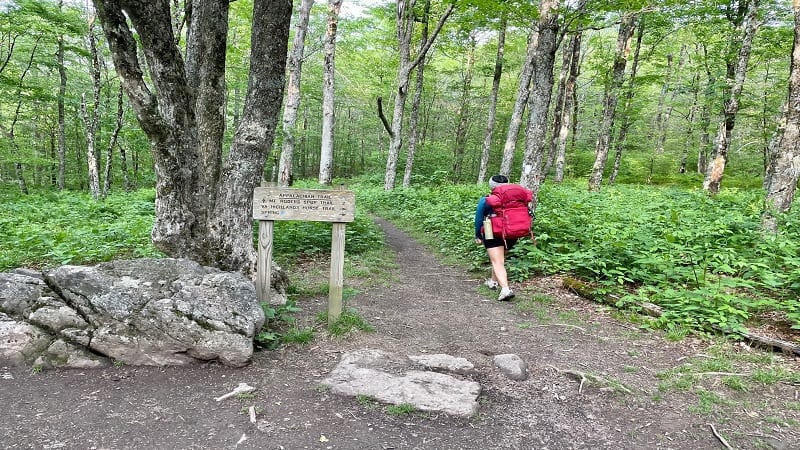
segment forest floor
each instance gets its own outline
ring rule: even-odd
[[[98,370],[59,370],[38,372],[0,366],[0,446],[4,448],[157,449],[177,448],[308,449],[785,449],[800,448],[800,387],[787,382],[737,383],[769,360],[769,373],[800,370],[797,359],[729,343],[688,338],[672,343],[663,333],[644,330],[605,307],[587,301],[562,288],[558,277],[539,278],[517,287],[515,302],[497,302],[474,273],[441,263],[431,251],[390,224],[379,220],[398,263],[385,282],[373,287],[354,286],[360,291],[349,303],[376,330],[333,337],[320,330],[310,344],[283,346],[279,350],[257,352],[251,365],[239,370],[215,364],[163,368],[119,366]],[[373,347],[399,354],[443,353],[469,359],[477,368],[472,378],[483,386],[477,415],[468,419],[420,412],[402,413],[368,399],[337,396],[320,387],[320,382],[346,351]],[[527,362],[531,377],[524,381],[510,381],[493,366],[492,354],[515,353]],[[326,297],[302,302],[301,321],[309,321],[326,308]],[[258,388],[253,394],[214,401],[243,382]],[[717,370],[706,361],[728,361]],[[254,407],[257,421],[251,424],[249,408]]]

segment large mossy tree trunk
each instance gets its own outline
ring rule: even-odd
[[[224,134],[225,60],[229,1],[225,0],[200,0],[192,2],[187,28],[186,59],[176,43],[169,0],[93,0],[112,54],[114,65],[140,125],[151,143],[156,175],[156,217],[152,233],[153,243],[168,256],[189,258],[207,265],[249,273],[255,260],[252,224],[252,191],[261,179],[265,160],[271,146],[282,100],[291,0],[254,0],[248,91],[243,113],[228,154],[223,161],[222,138]],[[148,73],[146,77],[139,60],[139,50],[143,51]]]
[[[537,205],[537,199],[539,188],[544,176],[544,164],[545,152],[549,147],[546,139],[548,124],[547,118],[554,84],[553,73],[558,42],[558,33],[559,29],[558,12],[560,5],[560,0],[545,0],[540,7],[540,16],[538,22],[538,40],[536,48],[535,67],[532,75],[528,106],[528,120],[525,136],[525,143],[520,180],[520,184],[532,190],[533,194],[533,206]]]

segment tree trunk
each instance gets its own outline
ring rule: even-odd
[[[648,128],[647,142],[657,141],[652,144],[654,152],[660,154],[663,150],[658,148],[658,139],[660,138],[664,125],[664,112],[667,95],[670,90],[670,84],[672,80],[674,55],[670,53],[666,55],[666,71],[663,77],[663,81],[658,99],[656,110],[656,114],[653,120],[652,126]]]
[[[29,191],[24,176],[24,168],[22,162],[18,159],[22,156],[19,153],[20,150],[16,138],[16,126],[20,117],[20,113],[23,101],[23,94],[24,80],[33,64],[41,36],[36,36],[35,41],[26,66],[20,75],[18,80],[16,93],[17,103],[15,108],[14,115],[8,130],[6,133],[11,144],[12,154],[17,160],[14,164],[14,171],[20,190],[23,195],[28,195]],[[8,51],[7,57],[10,58],[12,50],[11,47]],[[4,129],[2,121],[0,123],[0,129]],[[6,61],[2,66],[5,67]]]
[[[703,189],[711,194],[715,194],[719,192],[727,160],[731,137],[739,107],[739,100],[744,84],[753,39],[759,26],[758,16],[759,0],[750,0],[744,25],[744,31],[742,36],[732,34],[732,40],[742,39],[732,78],[729,70],[734,62],[730,59],[728,63],[729,69],[728,82],[731,87],[730,92],[723,111],[724,119],[720,124],[718,128],[715,153],[707,168],[703,185]]]
[[[195,223],[203,229],[209,219],[208,214],[215,205],[222,161],[223,143],[226,128],[225,115],[226,96],[225,65],[226,40],[222,37],[228,34],[228,2],[221,0],[192,1],[187,28],[186,61],[185,66],[189,95],[194,95],[194,100],[190,98],[185,107],[194,113],[195,122],[191,128],[196,135],[197,147],[201,161],[194,164],[197,191],[193,194],[198,204],[193,212]]]
[[[271,146],[282,97],[291,2],[283,0],[255,0],[254,6],[248,90],[242,119],[234,134],[233,144],[220,170],[218,157],[224,131],[224,74],[228,0],[194,0],[187,36],[187,59],[186,64],[174,38],[169,1],[94,0],[120,79],[141,127],[151,143],[156,175],[156,217],[152,234],[154,244],[168,256],[188,258],[227,270],[251,271],[255,256],[252,228],[252,191],[261,178],[266,157]],[[147,83],[137,55],[137,41],[143,49],[152,86]],[[219,174],[217,182],[212,184],[215,174]]]
[[[417,69],[414,96],[412,100],[412,107],[409,122],[409,141],[406,158],[406,162],[403,180],[403,187],[410,187],[413,170],[413,165],[420,133],[419,132],[419,121],[422,93],[424,89],[424,71],[425,65],[423,61]],[[427,36],[427,32],[423,32],[423,36]]]
[[[682,174],[686,173],[686,167],[688,158],[689,150],[693,145],[693,140],[695,115],[697,110],[699,93],[699,73],[695,73],[691,84],[692,96],[692,103],[689,108],[689,111],[687,115],[687,127],[685,135],[685,139],[684,148],[682,152],[679,167],[679,173]]]
[[[699,127],[701,131],[700,142],[700,147],[698,151],[697,173],[704,174],[708,163],[708,159],[711,152],[712,145],[709,130],[711,121],[710,114],[710,110],[714,97],[714,86],[716,83],[716,79],[710,69],[708,64],[706,64],[706,83],[704,91],[704,101],[700,111]],[[702,50],[704,59],[708,59],[708,52],[704,43],[697,44],[698,50]]]
[[[414,160],[419,136],[420,135],[418,127],[422,94],[424,87],[424,71],[426,59],[422,59],[417,68],[414,96],[412,102],[412,108],[409,120],[409,141],[403,181],[403,187],[410,187]],[[428,41],[429,32],[430,0],[426,0],[423,11],[421,37],[421,41],[423,44]]]
[[[570,40],[569,46],[565,48],[565,55],[563,61],[569,65],[569,73],[566,82],[564,94],[564,104],[562,110],[562,117],[560,121],[560,127],[558,131],[558,147],[555,162],[555,172],[554,181],[561,183],[564,177],[564,169],[566,157],[566,150],[567,138],[574,118],[575,89],[580,69],[580,55],[582,35],[582,31],[576,31]]]
[[[260,183],[265,162],[272,146],[283,98],[289,30],[292,6],[291,2],[283,0],[255,0],[253,17],[260,19],[253,22],[251,42],[251,60],[247,95],[241,123],[235,133],[229,156],[223,165],[217,200],[211,222],[210,249],[218,249],[214,259],[220,267],[250,272],[256,256],[253,241],[252,199],[254,188]]]
[[[120,86],[117,98],[117,109],[116,122],[107,147],[106,156],[106,161],[104,177],[103,197],[107,196],[111,189],[113,179],[112,174],[113,149],[117,144],[118,137],[123,125],[124,112],[123,105],[123,97],[124,93]]]
[[[287,187],[292,184],[293,176],[293,158],[295,143],[295,128],[301,96],[300,90],[303,58],[305,50],[305,39],[308,28],[310,13],[314,0],[302,0],[298,14],[298,21],[295,27],[295,33],[292,46],[292,50],[287,61],[288,71],[287,87],[288,91],[283,116],[283,141],[279,164],[278,179],[277,184],[282,187]]]
[[[800,0],[793,0],[794,22],[794,39],[789,80],[788,100],[784,113],[786,119],[783,132],[777,144],[774,169],[766,190],[766,198],[762,224],[765,229],[774,233],[778,230],[776,215],[789,211],[792,205],[800,176]]]
[[[528,107],[529,111],[520,183],[533,191],[533,207],[537,205],[538,190],[543,178],[543,160],[547,143],[546,137],[548,125],[547,117],[553,89],[553,71],[557,47],[558,29],[558,10],[560,6],[560,0],[543,0],[540,6],[540,16],[538,22],[538,36],[536,48],[535,69],[532,76]]]
[[[620,23],[616,50],[612,73],[612,77],[605,90],[603,114],[596,143],[595,154],[595,161],[589,179],[588,187],[590,191],[599,191],[602,180],[610,145],[618,98],[618,93],[623,82],[625,69],[630,48],[630,42],[635,28],[636,18],[635,14],[624,14]]]
[[[57,101],[58,119],[58,168],[57,185],[59,190],[64,190],[65,186],[66,150],[65,119],[65,98],[67,79],[67,75],[66,68],[64,64],[64,55],[65,51],[64,44],[64,38],[62,34],[58,39],[57,61],[59,76],[59,88]],[[59,10],[62,6],[63,0],[59,0]]]
[[[475,50],[477,43],[476,37],[471,33],[468,39],[469,43],[469,47],[466,55],[467,59],[462,82],[462,88],[461,97],[458,110],[456,116],[458,123],[456,127],[453,151],[452,180],[457,183],[461,178],[467,142],[466,143],[469,124],[470,110],[471,89],[475,59]]]
[[[505,40],[507,24],[507,14],[503,12],[499,26],[498,35],[498,46],[493,76],[493,82],[489,102],[488,115],[481,155],[477,184],[481,184],[485,182],[487,175],[491,146],[496,118],[496,108],[498,100],[499,89],[502,76],[504,51],[505,47]]]
[[[100,166],[97,148],[97,134],[99,125],[101,80],[100,63],[95,34],[94,18],[91,18],[89,23],[88,38],[90,50],[92,87],[93,97],[93,104],[90,115],[86,101],[85,94],[82,95],[81,108],[86,133],[87,145],[87,158],[89,181],[89,189],[92,196],[95,200],[102,196],[100,184]]]
[[[504,145],[500,169],[500,174],[509,175],[512,169],[515,149],[525,110],[530,92],[530,85],[533,74],[538,45],[540,31],[537,24],[531,31],[529,35],[528,43],[525,62],[523,64],[519,79],[516,98],[510,119]]]
[[[404,108],[408,93],[411,72],[425,58],[428,51],[438,35],[445,22],[454,9],[454,4],[449,4],[440,19],[434,31],[428,40],[421,43],[421,48],[416,58],[412,62],[410,51],[413,32],[414,15],[413,11],[416,0],[398,0],[396,8],[396,20],[399,60],[397,76],[397,88],[391,125],[390,140],[385,175],[384,190],[392,190],[395,186],[396,172],[399,155],[402,143]]]
[[[552,129],[547,157],[544,167],[543,175],[546,177],[552,168],[556,157],[562,120],[564,119],[564,106],[566,102],[566,86],[570,71],[570,65],[572,58],[571,48],[567,45],[562,47],[562,62],[556,92],[556,97],[552,115]]]
[[[609,184],[614,184],[619,172],[622,154],[631,124],[631,113],[630,108],[635,94],[636,78],[638,70],[640,52],[644,29],[644,19],[641,19],[637,28],[636,49],[634,53],[630,76],[625,94],[622,112],[622,122],[619,128],[619,132],[618,137],[614,144],[615,150],[615,157],[611,173],[609,177]]]
[[[120,156],[120,169],[122,173],[123,179],[123,187],[125,192],[129,192],[135,189],[135,188],[132,182],[130,174],[128,170],[128,157],[127,152],[124,146],[117,144]]]
[[[335,123],[335,50],[338,21],[338,17],[342,0],[328,0],[328,16],[324,47],[323,80],[322,129],[319,174],[319,182],[324,185],[330,185],[332,178],[333,155]]]

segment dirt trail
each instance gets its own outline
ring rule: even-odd
[[[443,265],[425,248],[388,223],[379,220],[398,264],[392,285],[364,290],[350,302],[376,331],[335,339],[319,334],[310,345],[257,353],[251,366],[238,370],[210,364],[179,368],[117,367],[93,371],[51,371],[35,374],[16,368],[0,368],[0,443],[2,448],[133,449],[173,448],[312,449],[719,449],[724,447],[710,425],[734,448],[800,448],[800,412],[794,411],[793,423],[776,423],[768,418],[787,400],[797,396],[796,387],[778,383],[759,392],[731,392],[726,407],[707,414],[689,411],[698,402],[696,393],[675,391],[660,392],[658,374],[705,350],[701,342],[689,339],[675,344],[611,318],[608,312],[561,289],[557,279],[545,278],[519,290],[516,304],[496,302],[479,289],[480,281],[461,269]],[[483,387],[478,415],[467,420],[438,414],[395,415],[376,403],[331,395],[319,387],[320,380],[335,366],[344,351],[367,347],[408,354],[443,353],[467,358],[477,366],[475,378]],[[523,382],[509,381],[492,366],[492,354],[516,353],[528,363],[531,377]],[[252,397],[214,401],[243,381],[258,388]],[[310,317],[325,308],[326,298],[300,304]],[[579,383],[579,373],[597,376],[606,381]],[[252,405],[257,413],[257,424],[250,424],[248,410]],[[541,293],[550,300],[534,304],[530,299]]]

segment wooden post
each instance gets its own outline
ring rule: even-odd
[[[274,222],[270,220],[261,220],[259,224],[257,263],[257,273],[256,284],[257,298],[259,302],[269,305],[271,285],[271,270],[273,239]]]
[[[343,307],[343,278],[346,223],[354,221],[355,197],[354,192],[346,191],[342,185],[335,190],[298,189],[269,187],[270,182],[254,190],[253,218],[259,221],[258,269],[256,287],[259,302],[269,303],[274,224],[274,220],[303,220],[332,222],[332,233],[331,266],[329,288],[328,323],[333,324],[341,315]]]
[[[331,260],[329,287],[328,322],[329,326],[338,320],[341,315],[343,306],[343,277],[344,259],[345,237],[346,223],[334,222],[332,225],[332,237]]]
[[[341,315],[343,307],[343,277],[344,261],[345,239],[346,223],[342,222],[332,222],[332,229],[331,263],[329,285],[328,320],[329,327],[338,320]],[[339,185],[335,190],[342,191],[345,189],[343,185]]]
[[[271,274],[274,221],[270,220],[259,220],[257,257],[256,268],[257,272],[256,277],[256,289],[258,302],[269,305],[271,285]],[[261,187],[274,186],[275,182],[262,181]]]

